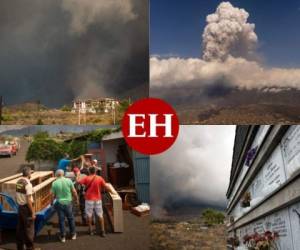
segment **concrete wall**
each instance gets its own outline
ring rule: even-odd
[[[300,212],[300,126],[290,126],[285,133],[280,135],[281,130],[280,126],[275,126],[264,143],[250,167],[245,173],[241,172],[244,175],[241,181],[236,181],[234,189],[235,193],[230,196],[228,208],[229,215],[234,217],[234,223],[229,226],[229,231],[232,236],[234,230],[242,243],[243,235],[252,234],[255,232],[262,233],[268,230],[277,231],[280,237],[277,243],[278,249],[291,250],[296,250],[300,249],[300,215],[298,216],[296,211]],[[248,190],[252,195],[251,206],[247,208],[240,207],[241,194]],[[264,140],[255,138],[252,144],[256,143]],[[257,135],[262,137],[262,133]],[[234,197],[237,193],[239,197]]]
[[[252,143],[250,148],[253,148],[258,147],[258,151],[260,147],[270,127],[270,125],[263,125],[261,126],[260,126],[254,139]],[[241,170],[238,176],[232,192],[229,198],[229,203],[231,202],[239,187],[249,168],[249,166],[246,166],[245,162],[243,162],[243,165]]]

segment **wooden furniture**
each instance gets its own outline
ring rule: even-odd
[[[112,185],[109,184],[114,191],[114,193],[108,193],[108,200],[106,200],[104,205],[108,211],[110,221],[113,227],[113,231],[116,232],[123,232],[124,230],[123,214],[122,203],[122,199],[112,186]]]
[[[43,209],[49,205],[51,200],[51,196],[50,191],[52,183],[55,179],[54,175],[52,171],[38,171],[32,173],[30,181],[33,186],[33,192],[34,206],[35,212],[39,211]],[[11,176],[0,180],[0,191],[9,195],[13,198],[15,198],[16,188],[16,184],[19,179],[22,178],[22,174],[16,174],[18,175]],[[6,202],[5,200],[2,200],[3,208],[5,210],[10,210],[10,206]]]
[[[109,167],[109,178],[111,183],[116,187],[121,187],[128,186],[129,183],[131,178],[131,172],[130,167],[126,168],[122,167],[118,168],[114,168],[112,164],[110,164]]]
[[[13,175],[2,179],[0,179],[0,192],[2,192],[2,184],[5,182],[18,178],[22,176],[22,174],[15,174],[17,175]]]

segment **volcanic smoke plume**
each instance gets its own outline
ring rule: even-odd
[[[249,14],[243,9],[234,8],[229,2],[222,2],[217,8],[215,13],[207,16],[206,20],[207,22],[203,35],[203,59],[207,61],[212,61],[219,60],[224,61],[229,55],[246,58],[252,58],[257,42],[257,36],[254,31],[255,25],[246,22],[249,16]]]
[[[255,25],[248,22],[249,15],[247,11],[234,7],[230,2],[222,2],[217,8],[215,13],[208,15],[206,19],[207,24],[202,35],[203,58],[190,58],[186,59],[177,57],[161,58],[158,56],[152,56],[150,60],[150,67],[151,95],[158,96],[168,95],[170,89],[178,88],[183,89],[194,88],[204,96],[217,86],[223,85],[225,89],[234,89],[247,90],[256,89],[266,91],[275,92],[283,90],[296,89],[300,90],[300,68],[270,68],[262,64],[260,58],[256,51],[258,40],[255,30]],[[188,95],[183,98],[189,98]]]
[[[112,1],[102,0],[35,0],[27,1],[5,0],[0,2],[0,14],[1,18],[0,29],[0,66],[1,70],[0,79],[0,92],[4,97],[6,102],[10,104],[33,100],[39,100],[45,104],[55,107],[68,103],[75,98],[86,98],[112,96],[117,97],[142,97],[147,96],[149,55],[148,50],[148,2],[144,0],[116,0]],[[130,96],[136,91],[136,96]]]
[[[164,153],[159,155],[151,156],[150,182],[151,205],[152,215],[155,217],[163,217],[166,210],[171,210],[175,203],[177,207],[188,207],[189,205],[200,206],[208,206],[225,207],[226,201],[226,190],[228,185],[231,166],[235,128],[235,126],[195,126],[187,125],[185,126],[180,126],[180,131],[177,139],[174,145]]]

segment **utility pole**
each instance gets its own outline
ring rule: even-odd
[[[0,96],[0,126],[2,123],[2,113],[3,101],[2,96]]]
[[[112,104],[112,108],[111,106],[112,110],[112,114],[113,124],[114,126],[116,122],[116,112],[115,107],[115,103],[113,100]]]
[[[78,125],[82,124],[81,123],[81,119],[80,115],[81,109],[81,104],[82,103],[78,104]]]
[[[80,125],[80,118],[81,120],[80,115],[80,108],[78,108],[78,125]]]

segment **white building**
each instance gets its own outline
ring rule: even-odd
[[[112,111],[119,105],[119,101],[115,99],[111,98],[100,98],[96,99],[83,99],[85,100],[79,99],[73,101],[73,104],[72,113],[76,113],[79,111],[82,113],[93,113],[93,114],[102,112],[107,113],[111,112]]]
[[[227,212],[230,221],[228,225],[229,237],[238,237],[240,244],[236,249],[248,249],[243,240],[246,235],[250,236],[256,233],[260,235],[264,234],[266,231],[277,232],[279,236],[275,242],[277,249],[286,250],[300,250],[300,136],[300,126],[275,126],[263,125],[261,126],[237,126],[229,188],[227,192],[228,203]],[[249,206],[241,205],[247,191],[251,197]]]

